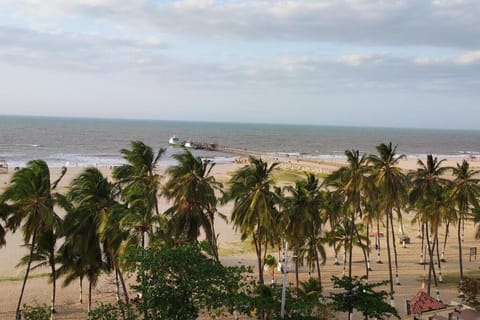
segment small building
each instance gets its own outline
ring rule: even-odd
[[[406,301],[407,315],[406,319],[416,320],[425,319],[431,320],[436,319],[453,319],[449,317],[455,311],[455,307],[446,305],[441,301],[435,299],[422,290],[417,293],[412,299]]]

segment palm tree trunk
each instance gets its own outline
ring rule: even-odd
[[[426,236],[428,249],[429,257],[429,269],[428,276],[427,289],[427,293],[430,297],[431,289],[431,278],[433,266],[433,256],[431,248],[429,233],[429,231],[428,222],[426,225]]]
[[[263,273],[262,259],[261,244],[260,240],[258,239],[259,235],[259,231],[258,230],[257,234],[254,234],[253,239],[254,241],[257,258],[258,273],[259,278],[258,279],[260,284],[264,284]]]
[[[370,271],[372,271],[370,263],[370,253],[371,249],[370,232],[370,223],[367,223],[367,245],[368,243],[367,249],[368,247],[366,259],[367,266],[367,270]],[[367,280],[368,278],[368,272],[367,273]]]
[[[208,233],[210,233],[210,236],[208,237],[210,241],[212,249],[212,252],[216,261],[219,262],[219,256],[218,249],[217,236],[215,232],[214,219],[214,218],[213,214],[209,213],[209,218],[210,230],[207,232],[206,232],[208,236]]]
[[[29,261],[28,262],[27,267],[24,278],[20,295],[16,310],[16,319],[19,320],[21,319],[21,314],[20,309],[23,297],[26,284],[29,274],[32,261],[37,231],[35,230],[34,229],[32,237],[32,241],[30,251]]]
[[[319,258],[318,251],[316,246],[314,246],[314,252],[316,260],[317,272],[318,279],[320,286],[322,282],[321,274],[320,265],[320,263]]]
[[[376,238],[377,244],[376,248],[377,250],[377,263],[381,264],[382,263],[381,258],[380,249],[381,251],[380,242],[380,226],[379,219],[377,219],[377,234]]]
[[[447,241],[449,233],[449,227],[450,221],[447,221],[445,235],[443,246],[443,248],[441,256],[441,260],[442,262],[446,262],[445,258],[444,257],[445,252],[446,248]]]
[[[83,304],[83,276],[80,276],[79,279],[79,287],[80,295],[79,300],[80,304]]]
[[[361,246],[363,257],[363,258],[365,261],[365,273],[367,276],[367,280],[369,275],[371,269],[370,266],[370,258],[367,256],[369,255],[368,250],[369,249],[365,250],[365,248],[363,245]],[[357,228],[355,226],[355,234],[356,234],[358,239],[360,239],[360,233],[359,233]],[[367,248],[369,247],[367,243]],[[367,234],[368,236],[368,232],[367,230]],[[368,241],[369,241],[368,237],[367,240]],[[368,228],[367,229],[368,231]]]
[[[123,320],[126,320],[125,313],[123,302],[120,297],[119,270],[115,265],[115,276],[116,284],[115,282],[116,288],[116,293],[117,303],[119,307],[122,317]]]
[[[56,304],[56,274],[55,265],[54,261],[51,265],[52,279],[52,291],[51,310],[51,320],[55,319],[54,318],[54,315],[56,312],[55,308]]]
[[[459,288],[459,296],[464,296],[463,290],[464,282],[463,268],[462,249],[462,243],[461,232],[462,222],[462,218],[460,215],[460,220],[458,223],[458,228],[457,232],[459,249],[459,267],[460,271]]]
[[[364,257],[366,272],[366,277],[368,281],[370,268],[369,258],[364,246],[362,244],[361,249]],[[355,233],[358,239],[360,239],[360,235],[358,231],[358,228],[355,227]],[[367,228],[367,236],[368,234],[368,226]],[[369,241],[368,236],[367,237],[367,241]]]
[[[125,302],[128,307],[129,304],[129,297],[125,282],[123,276],[123,275],[120,268],[118,268],[118,273],[124,296]]]
[[[89,316],[92,310],[92,282],[89,278],[89,282],[88,297],[88,305],[87,309]]]
[[[402,244],[403,248],[406,248],[405,235],[403,220],[401,215],[399,215],[399,219],[401,234]]]
[[[299,257],[298,253],[298,249],[296,248],[294,252],[295,256],[295,275],[296,287],[297,293],[298,295],[299,283],[299,265],[298,261]]]
[[[353,240],[355,228],[355,216],[354,212],[352,212],[350,222],[350,238],[349,259],[349,265],[348,276],[351,280],[352,276],[352,268],[353,244],[354,238]]]
[[[439,250],[439,243],[438,234],[436,234],[436,249],[437,261],[439,272],[439,279],[438,279],[441,284],[443,282],[442,271],[441,264],[441,260]]]
[[[119,280],[118,271],[117,267],[114,267],[115,271],[115,294],[117,302],[117,303],[121,300],[120,293],[120,285]]]
[[[421,245],[420,260],[420,264],[424,264],[425,263],[424,258],[425,242],[424,244],[425,238],[425,225],[426,224],[422,223],[421,228],[421,240],[422,238]]]
[[[386,216],[386,237],[387,251],[389,270],[390,291],[390,303],[393,308],[395,305],[394,298],[393,294],[394,294],[393,284],[392,263],[391,259],[390,240],[390,232],[389,228],[390,220],[391,213],[390,215],[390,210],[388,210]]]
[[[396,274],[395,275],[396,285],[400,285],[399,277],[398,262],[398,258],[396,241],[395,232],[393,221],[393,215],[391,211],[390,213],[390,219],[391,225],[390,225],[392,233],[392,240],[394,252],[394,258]]]

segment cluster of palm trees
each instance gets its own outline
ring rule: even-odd
[[[57,277],[63,277],[65,285],[78,280],[81,291],[84,278],[88,281],[88,312],[91,308],[92,289],[102,273],[109,273],[115,275],[117,299],[128,305],[130,300],[124,278],[124,266],[121,258],[129,246],[148,246],[149,240],[156,239],[174,245],[197,241],[202,231],[215,259],[219,260],[218,235],[215,230],[215,217],[227,218],[216,207],[229,201],[234,201],[231,219],[234,228],[253,243],[257,259],[258,282],[264,284],[264,270],[268,250],[288,241],[294,252],[296,271],[296,282],[298,287],[298,266],[305,263],[321,283],[321,266],[326,260],[326,245],[333,247],[337,258],[343,248],[344,273],[352,278],[352,254],[354,246],[359,247],[365,259],[365,270],[367,277],[370,270],[370,233],[376,233],[377,262],[380,262],[380,230],[385,230],[390,286],[390,302],[394,305],[394,282],[400,284],[394,223],[400,224],[403,231],[402,214],[413,210],[423,240],[422,257],[428,256],[428,294],[431,282],[441,281],[441,268],[439,228],[457,225],[460,271],[460,289],[463,285],[462,246],[461,232],[464,221],[475,217],[479,204],[480,186],[476,171],[465,161],[453,168],[441,167],[442,161],[428,155],[426,163],[419,161],[417,171],[406,173],[399,168],[399,161],[404,158],[391,143],[377,146],[377,154],[367,155],[355,150],[346,150],[347,163],[321,181],[314,174],[308,173],[304,179],[282,188],[275,183],[273,173],[278,163],[268,163],[259,158],[250,157],[248,163],[233,173],[225,188],[211,173],[214,163],[194,156],[187,150],[173,156],[178,163],[167,169],[164,184],[155,167],[165,150],[155,151],[141,141],[131,141],[131,149],[120,150],[126,164],[114,169],[112,182],[96,168],[87,168],[72,180],[64,194],[55,191],[66,170],[52,183],[48,165],[43,160],[34,160],[13,174],[11,181],[0,199],[0,245],[5,245],[5,233],[21,228],[30,253],[20,262],[27,266],[16,313],[19,319],[23,294],[30,270],[42,266],[50,266],[52,285],[52,314],[55,310],[55,294]],[[160,212],[158,201],[161,194],[172,204],[165,212]],[[61,207],[67,212],[62,219],[57,213]]]
[[[231,218],[234,226],[244,237],[252,240],[257,255],[259,282],[264,283],[263,271],[268,246],[280,245],[286,239],[294,251],[298,287],[298,264],[306,263],[310,271],[317,270],[317,278],[321,281],[320,265],[325,262],[325,244],[333,247],[336,257],[344,249],[344,274],[352,279],[352,253],[354,247],[359,247],[364,257],[367,280],[370,270],[370,236],[375,236],[375,247],[377,251],[377,262],[381,264],[380,249],[380,237],[385,233],[389,275],[390,303],[394,306],[394,284],[400,285],[399,262],[397,256],[397,240],[405,241],[402,215],[411,212],[415,213],[412,221],[418,223],[422,242],[422,256],[429,259],[420,261],[428,266],[428,295],[432,282],[436,285],[441,279],[441,260],[439,252],[439,229],[445,226],[444,252],[449,227],[456,224],[459,261],[459,287],[461,295],[464,283],[462,256],[463,227],[465,220],[479,221],[480,180],[476,177],[480,172],[471,168],[466,160],[454,167],[442,167],[442,161],[429,155],[426,163],[419,160],[417,170],[406,172],[400,168],[400,162],[406,156],[397,152],[397,147],[390,143],[377,145],[377,154],[362,154],[357,150],[346,150],[346,164],[326,177],[321,184],[313,174],[307,174],[306,178],[282,189],[276,186],[272,179],[272,171],[277,164],[268,164],[260,159],[250,158],[249,164],[234,173],[223,199],[235,201]],[[401,228],[400,239],[396,238],[395,223]]]
[[[214,164],[194,156],[188,151],[174,156],[179,163],[167,170],[168,179],[163,187],[159,184],[161,177],[154,169],[165,150],[161,149],[155,153],[152,148],[139,141],[132,141],[130,149],[121,149],[121,154],[126,161],[125,165],[114,168],[111,181],[97,168],[87,168],[72,180],[65,193],[56,192],[56,187],[66,172],[65,167],[59,176],[52,184],[48,165],[42,160],[33,160],[12,175],[11,182],[0,196],[0,236],[0,245],[5,245],[5,234],[9,231],[14,232],[21,228],[30,253],[19,263],[27,265],[15,317],[20,320],[23,294],[30,270],[47,266],[51,268],[52,291],[51,310],[55,314],[56,278],[63,277],[65,286],[76,280],[80,281],[80,302],[82,302],[82,283],[85,278],[88,282],[88,312],[92,306],[92,290],[102,273],[107,273],[115,275],[117,299],[128,305],[130,300],[123,273],[124,267],[121,258],[129,246],[146,246],[148,241],[157,238],[174,245],[197,240],[202,229],[211,245],[213,255],[218,259],[217,236],[214,227],[214,217],[218,214],[216,191],[221,186],[210,173]],[[162,214],[159,210],[158,197],[161,192],[171,201],[172,207]],[[62,208],[66,214],[61,218],[57,212]]]

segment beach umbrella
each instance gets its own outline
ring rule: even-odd
[[[384,237],[384,234],[380,232],[375,231],[371,231],[369,235],[371,237]]]

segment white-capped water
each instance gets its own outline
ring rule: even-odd
[[[392,142],[398,145],[398,152],[407,154],[409,158],[425,158],[427,154],[433,153],[441,158],[458,157],[467,157],[480,155],[480,131],[379,128],[313,126],[224,123],[203,123],[168,121],[81,119],[26,117],[0,116],[0,159],[7,161],[11,167],[25,165],[30,159],[45,159],[50,166],[112,166],[124,163],[120,153],[121,148],[129,148],[131,140],[141,140],[156,150],[164,147],[166,151],[160,162],[164,165],[175,164],[172,155],[183,149],[168,146],[168,138],[174,134],[182,140],[212,143],[233,148],[260,151],[280,157],[299,157],[323,159],[344,159],[344,150],[356,149],[366,153],[374,153],[376,144]],[[227,153],[193,150],[193,154],[211,159],[216,162],[232,162],[236,156]]]

